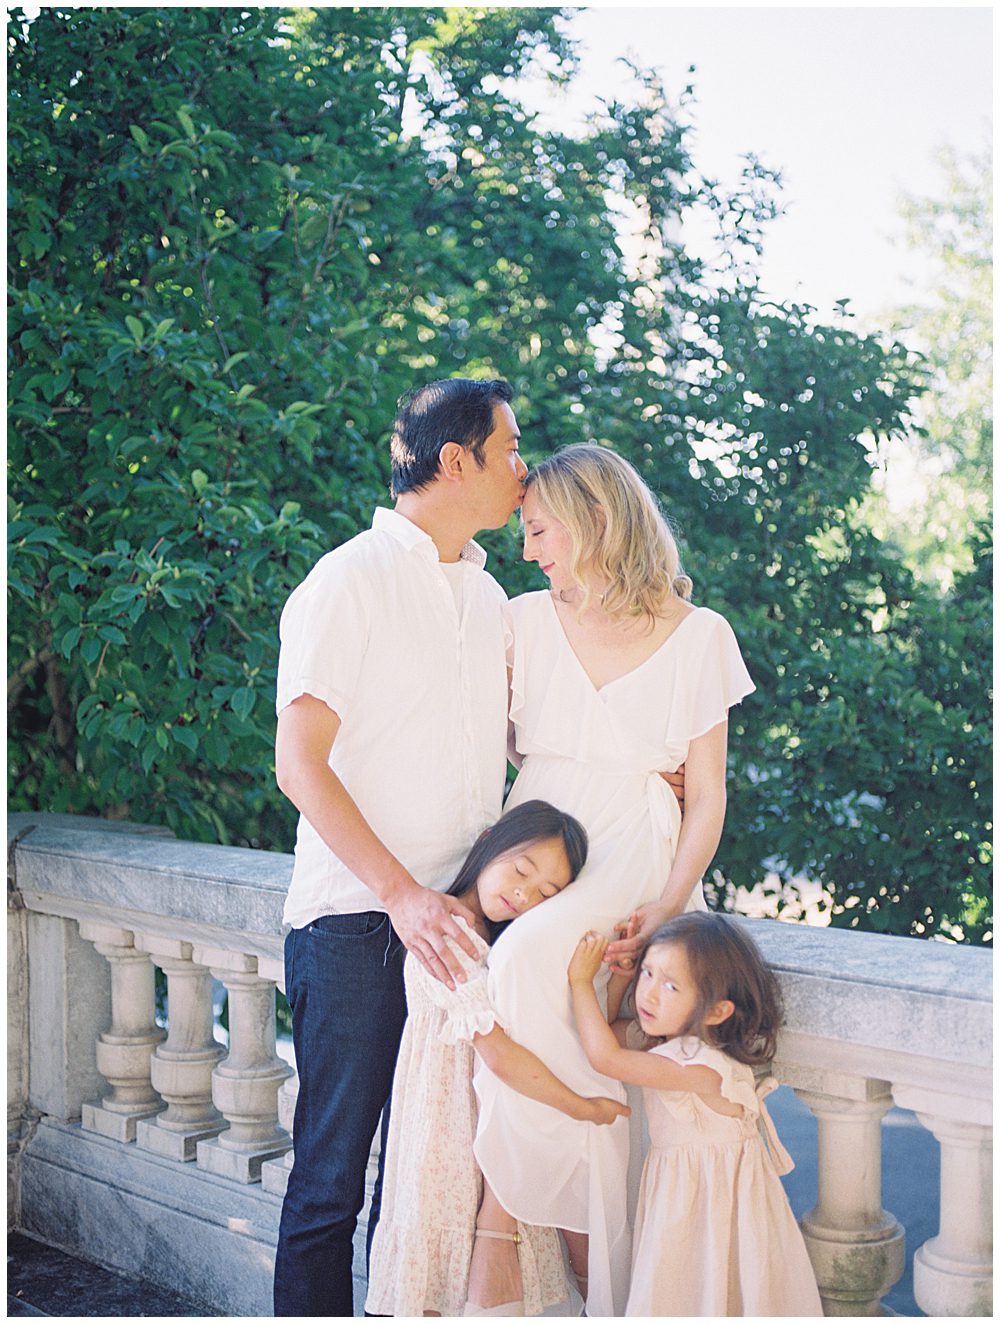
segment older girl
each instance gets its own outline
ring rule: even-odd
[[[704,908],[699,881],[716,849],[724,823],[727,711],[753,689],[732,630],[719,613],[690,603],[691,581],[682,573],[675,541],[652,495],[633,467],[607,448],[576,444],[550,457],[529,474],[522,511],[526,559],[540,564],[550,590],[526,594],[509,604],[513,635],[511,716],[521,768],[507,804],[543,797],[575,815],[588,831],[589,861],[572,888],[514,925],[493,947],[489,961],[491,998],[507,1031],[577,1093],[625,1096],[622,1087],[591,1068],[575,1029],[565,970],[580,933],[591,928],[611,938],[628,915],[636,921],[609,950],[609,961],[627,969],[656,926],[687,908]],[[517,1094],[488,1072],[476,1077],[481,1110],[475,1153],[485,1176],[487,1205],[523,1222],[563,1228],[589,1315],[620,1315],[626,1301],[630,1252],[626,1196],[629,1126],[622,1119],[605,1128],[589,1127]],[[492,1240],[476,1242],[469,1293],[480,1307],[506,1300],[517,1267],[511,1245]],[[662,775],[684,763],[686,774],[684,817]]]
[[[585,1126],[607,1124],[624,1111],[616,1100],[579,1096],[556,1079],[544,1065],[505,1035],[487,997],[485,959],[491,941],[514,920],[550,903],[577,877],[587,853],[586,833],[574,818],[541,801],[522,802],[479,837],[448,893],[461,899],[477,917],[477,930],[469,932],[478,954],[476,960],[453,948],[468,978],[450,990],[409,955],[404,966],[408,1011],[394,1079],[380,1219],[372,1243],[366,1312],[377,1316],[461,1315],[465,1306],[473,1239],[505,1238],[514,1249],[521,1241],[524,1291],[489,1314],[534,1314],[566,1297],[562,1255],[553,1229],[521,1226],[516,1233],[491,1229],[488,1215],[478,1213],[482,1183],[471,1152],[477,1111],[472,1085],[474,1060],[477,1056],[512,1089],[529,1095],[545,1112],[560,1109]]]

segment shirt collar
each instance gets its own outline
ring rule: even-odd
[[[432,556],[435,562],[439,561],[436,547],[431,537],[410,520],[393,509],[378,507],[373,512],[372,528],[388,533],[408,550],[419,550],[423,556]],[[480,570],[484,567],[487,559],[485,551],[474,540],[470,540],[462,548],[459,559],[470,563]]]

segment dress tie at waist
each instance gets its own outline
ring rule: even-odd
[[[756,1085],[755,1090],[759,1105],[759,1129],[769,1158],[777,1174],[781,1177],[792,1171],[795,1165],[788,1152],[779,1140],[775,1127],[764,1101],[778,1086],[778,1082],[770,1075]]]

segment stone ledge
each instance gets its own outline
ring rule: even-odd
[[[126,1272],[212,1306],[220,1315],[271,1316],[273,1263],[282,1200],[258,1186],[244,1186],[138,1149],[83,1132],[79,1126],[43,1120],[24,1150],[22,1162],[23,1197],[19,1229],[54,1246],[111,1269]],[[365,1288],[365,1218],[363,1213],[355,1239],[356,1314],[362,1313]]]
[[[28,907],[77,919],[89,915],[114,916],[120,926],[127,927],[140,916],[152,917],[143,927],[167,934],[180,927],[207,936],[237,932],[256,942],[263,955],[281,955],[282,911],[293,864],[291,855],[179,841],[174,838],[122,831],[102,832],[92,819],[86,827],[53,826],[41,817],[14,848],[16,885]]]
[[[277,962],[282,955],[281,912],[293,862],[290,855],[192,843],[124,830],[119,823],[102,832],[99,819],[77,826],[32,815],[33,827],[15,848],[18,893],[28,909],[75,918],[100,916],[118,925],[214,945]],[[754,919],[740,919],[780,974],[786,999],[788,1031],[871,1052],[905,1052],[984,1069],[991,1063],[992,1009],[992,952],[949,944]]]

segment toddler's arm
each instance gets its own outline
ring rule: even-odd
[[[657,1089],[679,1091],[721,1098],[721,1076],[709,1067],[697,1065],[686,1067],[655,1054],[623,1048],[601,1010],[592,981],[602,964],[608,940],[590,931],[581,940],[571,960],[568,973],[576,1022],[588,1059],[595,1070],[621,1082]]]
[[[486,1066],[502,1081],[517,1092],[557,1109],[577,1120],[593,1122],[598,1125],[609,1124],[621,1116],[629,1116],[630,1109],[617,1101],[603,1097],[587,1098],[576,1093],[556,1077],[534,1053],[513,1041],[498,1025],[487,1034],[477,1034],[474,1038],[475,1049]]]

